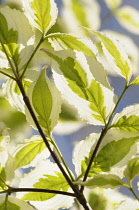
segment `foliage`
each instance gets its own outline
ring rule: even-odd
[[[23,0],[19,1],[9,0],[8,5],[0,6],[0,72],[2,83],[0,103],[1,112],[7,111],[8,115],[2,114],[0,128],[0,208],[9,210],[22,209],[56,210],[61,208],[107,210],[130,209],[139,210],[139,198],[133,187],[133,181],[139,174],[139,158],[138,154],[139,130],[139,103],[125,107],[120,113],[115,112],[128,89],[135,85],[139,85],[139,79],[136,75],[137,60],[135,55],[124,47],[120,36],[113,36],[108,32],[101,32],[100,7],[96,0],[82,0],[78,1],[70,0],[63,0],[63,6],[59,16],[57,6],[54,0],[41,1],[37,0]],[[75,167],[75,174],[71,171],[53,137],[53,133],[61,126],[64,131],[70,132],[70,125],[73,125],[74,129],[79,128],[87,123],[88,125],[102,126],[102,131],[98,133],[92,133],[84,140],[78,142],[75,146],[72,159]],[[131,32],[139,35],[138,11],[130,6],[122,6],[122,1],[117,0],[113,1],[105,0],[105,3],[109,9],[109,15],[115,17],[121,25]],[[120,96],[117,96],[108,79],[108,73],[114,72],[125,80],[125,84]],[[120,194],[115,189],[124,187],[131,191],[136,200]],[[36,130],[38,135],[26,136],[31,127]],[[76,25],[81,25],[76,33],[69,33]],[[19,135],[19,126],[27,129]],[[6,99],[8,100],[13,109],[7,104]]]

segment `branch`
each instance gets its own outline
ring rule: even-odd
[[[75,197],[75,194],[73,193],[61,191],[55,190],[44,189],[34,188],[18,188],[10,187],[10,194],[14,192],[37,192],[50,193],[59,194],[68,196]]]

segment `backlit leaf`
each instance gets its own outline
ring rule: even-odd
[[[0,23],[1,27],[0,32],[0,37],[4,45],[10,58],[12,58],[13,62],[16,66],[18,66],[19,71],[20,71],[27,61],[33,51],[34,47],[34,39],[32,30],[26,17],[23,12],[22,12],[18,10],[12,9],[8,7],[1,6],[0,9]],[[0,55],[1,65],[0,63],[0,68],[5,68],[9,69],[10,68],[9,64],[5,55],[5,53],[1,52]],[[2,50],[2,46],[0,44],[0,50]]]
[[[46,34],[49,29],[54,25],[57,17],[57,13],[58,13],[57,7],[54,1],[55,0],[47,0],[43,1],[35,0],[30,0],[26,1],[22,0],[25,10],[25,12],[31,24],[38,29],[44,34]]]
[[[35,111],[40,124],[44,129],[46,134],[50,136],[50,134],[53,129],[57,123],[58,121],[59,114],[61,110],[61,99],[60,95],[58,91],[54,85],[48,78],[46,75],[46,72],[44,68],[40,73],[38,79],[32,83],[32,84],[29,89],[29,93],[28,93]],[[28,122],[32,124],[33,123],[31,119],[29,118],[29,114],[27,114],[27,116]]]
[[[111,9],[112,10],[117,9],[120,4],[121,4],[122,0],[111,0],[113,1],[109,0],[105,0],[106,3],[110,10]]]
[[[5,197],[2,197],[1,195],[0,200],[0,209],[3,210],[22,210],[29,209],[27,210],[31,210],[35,209],[28,204],[21,200],[17,199],[18,198],[8,196],[8,200],[9,201],[5,202]]]
[[[69,186],[63,175],[59,172],[55,172],[55,175],[57,176],[48,175],[44,175],[43,174],[44,178],[40,178],[38,182],[33,185],[35,189],[36,188],[44,189],[59,190],[59,191],[61,190],[66,192],[68,190]],[[38,192],[40,193],[29,193],[25,194],[23,198],[22,198],[23,200],[38,201],[42,201],[47,200],[55,196],[56,196],[56,194],[48,193],[42,193]]]
[[[124,172],[124,174],[129,183],[131,182],[129,181],[131,181],[137,176],[139,176],[139,157],[137,157],[135,158],[130,160]]]
[[[54,50],[58,51],[59,50],[69,49],[74,50],[81,51],[86,55],[91,56],[95,58],[95,55],[93,54],[96,54],[97,50],[95,46],[92,41],[88,38],[81,38],[74,35],[69,34],[55,33],[56,34],[51,34],[47,36],[47,37],[49,41],[52,45],[54,49]]]
[[[87,187],[91,189],[94,188],[99,187],[108,189],[106,188],[110,188],[113,189],[118,188],[124,185],[125,183],[117,176],[113,174],[107,174],[109,175],[103,174],[99,174],[101,175],[98,175],[94,177],[92,178],[94,179],[89,179],[88,181],[84,182],[76,182],[74,183],[79,184]]]
[[[132,75],[132,71],[130,61],[128,58],[127,54],[126,54],[123,46],[122,48],[122,44],[119,42],[113,37],[108,36],[101,32],[92,31],[91,29],[87,29],[90,31],[94,34],[98,36],[100,39],[102,43],[104,55],[105,55],[109,63],[115,71],[127,80],[128,83]]]
[[[139,77],[137,77],[129,84],[134,85],[139,85]]]
[[[62,94],[63,98],[69,102],[70,104],[74,105],[78,112],[81,118],[85,120],[90,124],[103,125],[105,122],[114,105],[116,99],[112,90],[108,83],[106,76],[108,76],[100,63],[91,57],[86,56],[81,52],[76,51],[74,52],[70,50],[64,50],[57,52],[51,50],[47,50],[43,49],[52,60],[52,65],[54,80],[57,87]],[[101,78],[98,73],[98,71],[101,75]],[[108,108],[109,105],[109,110]]]
[[[134,132],[138,132],[139,130],[139,106],[138,104],[134,104],[134,105],[129,106],[123,109],[121,112],[116,114],[112,122],[112,127],[117,128],[123,130],[131,131]]]
[[[139,21],[138,17],[139,15],[139,11],[136,9],[130,6],[126,5],[127,6],[124,6],[120,8],[114,13],[116,17],[120,24],[124,27],[129,31],[134,34],[137,34],[138,36],[139,32]]]
[[[51,190],[52,185],[56,190],[57,186],[58,182],[59,182],[58,188],[62,188],[68,192],[72,192],[60,171],[58,167],[55,163],[52,163],[48,160],[44,160],[39,163],[36,168],[29,173],[23,178],[22,179],[20,184],[19,187],[26,187],[33,188],[36,184],[37,183],[37,186],[41,188],[43,186],[46,190],[46,188]],[[23,199],[30,200],[31,205],[35,206],[38,210],[43,210],[47,208],[49,210],[54,209],[52,210],[57,210],[61,208],[65,208],[67,209],[72,206],[74,199],[73,197],[66,196],[66,200],[64,195],[55,195],[55,196],[48,193],[36,193],[20,192],[21,193],[17,193],[17,197],[21,199]],[[48,181],[50,178],[51,182]],[[53,178],[53,183],[52,181]]]
[[[15,157],[15,160],[16,168],[23,167],[35,166],[40,160],[45,159],[48,157],[49,157],[49,152],[41,137],[39,136],[32,136],[31,138],[20,143],[15,146],[13,153]]]

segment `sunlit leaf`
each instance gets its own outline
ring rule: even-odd
[[[0,200],[0,209],[3,210],[22,210],[29,209],[27,210],[31,210],[35,209],[28,204],[21,200],[17,199],[18,198],[8,196],[8,199],[6,203],[5,198],[6,197],[2,197],[1,195]]]
[[[90,31],[94,34],[98,36],[100,39],[102,43],[104,55],[105,55],[109,63],[115,71],[127,80],[128,83],[132,75],[132,71],[130,61],[124,49],[124,48],[121,43],[117,41],[114,37],[111,37],[108,35],[103,34],[105,33],[93,31],[91,29],[87,29]]]
[[[129,84],[134,85],[139,85],[139,77],[137,77]]]
[[[49,152],[41,137],[39,136],[32,136],[31,138],[20,143],[16,145],[16,146],[13,151],[14,157],[15,155],[15,160],[16,168],[23,167],[35,166],[40,160],[45,159],[48,157],[49,157]]]
[[[93,161],[89,174],[90,177],[94,177],[95,175],[100,173],[105,172],[117,175],[121,178],[123,177],[124,168],[127,164],[130,158],[134,156],[136,156],[135,155],[137,151],[137,143],[139,139],[138,133],[131,132],[127,131],[123,131],[114,129],[112,129],[107,132],[101,144],[98,152]],[[83,141],[81,141],[76,145],[73,156],[73,161],[77,175],[81,177],[83,176],[86,170],[95,147],[98,140],[100,134],[95,134],[93,133]]]
[[[130,184],[130,180],[131,182],[135,177],[139,175],[139,157],[137,157],[135,158],[130,160],[126,168],[124,173],[126,178]]]
[[[120,8],[114,13],[117,19],[121,25],[129,31],[134,34],[138,34],[137,35],[139,34],[139,21],[138,17],[139,15],[139,11],[136,9],[130,6],[126,5],[127,6],[124,6]]]
[[[125,108],[119,113],[116,114],[114,118],[112,123],[112,127],[119,128],[117,129],[125,130],[133,132],[138,132],[139,130],[139,106],[138,104],[134,104],[134,105],[129,106]]]
[[[8,54],[12,59],[15,65],[19,67],[18,68],[20,71],[21,69],[28,60],[28,59],[34,48],[34,39],[32,30],[26,17],[23,12],[21,12],[18,10],[12,9],[8,7],[0,7],[0,23],[1,27],[0,32],[0,37],[5,47]],[[10,68],[6,58],[5,54],[1,52],[0,56],[1,62],[0,68]],[[1,51],[2,50],[2,46],[0,46]]]
[[[70,104],[74,105],[77,110],[81,118],[91,124],[102,125],[104,124],[106,120],[114,105],[116,99],[112,90],[107,80],[107,74],[100,63],[91,57],[86,56],[81,52],[76,51],[74,52],[70,50],[65,50],[57,52],[52,51],[43,49],[52,60],[52,65],[54,80],[57,87],[62,94],[63,98],[69,102]],[[101,73],[101,77],[99,76]]]
[[[46,133],[46,134],[50,136],[50,134],[57,123],[58,121],[59,114],[61,110],[61,103],[62,103],[60,95],[58,91],[54,85],[48,78],[46,75],[46,72],[44,68],[40,73],[38,79],[32,83],[32,84],[29,89],[29,93],[28,93],[35,111],[40,124],[44,129]],[[29,114],[27,114],[27,116],[28,122],[34,125],[29,118]]]
[[[71,33],[72,32],[73,32],[79,35],[82,34],[82,35],[86,34],[86,31],[85,31],[81,28],[78,26],[84,26],[92,28],[97,31],[100,26],[100,7],[97,1],[95,0],[87,0],[89,1],[84,0],[80,1],[72,0],[62,0],[63,4],[62,10],[61,12],[61,16],[64,23],[63,25],[66,30]]]
[[[36,188],[45,189],[58,190],[60,191],[61,190],[66,192],[68,190],[69,186],[67,182],[62,174],[58,172],[55,172],[55,175],[57,176],[48,175],[44,175],[43,174],[44,178],[40,178],[38,182],[33,185],[35,189]],[[23,200],[38,201],[42,201],[47,200],[55,196],[56,196],[56,194],[48,193],[42,193],[38,192],[40,193],[29,193],[25,194],[23,198],[22,198]]]
[[[110,9],[112,10],[117,9],[120,4],[121,4],[122,0],[111,0],[113,1],[109,0],[105,0],[105,2]]]
[[[76,182],[74,183],[79,184],[87,187],[91,189],[94,188],[99,187],[108,189],[106,188],[110,188],[113,189],[118,188],[124,185],[125,183],[117,176],[113,174],[107,174],[109,175],[103,174],[99,174],[101,175],[98,175],[94,177],[92,178],[94,179],[89,179],[88,181],[84,182]]]
[[[38,1],[40,0],[30,0],[26,1],[22,0],[25,10],[25,12],[31,24],[38,29],[44,34],[46,34],[49,29],[54,25],[56,20],[58,11],[57,12],[57,7],[54,1],[55,0]]]
[[[44,160],[46,161],[41,161],[39,165],[38,163],[38,166],[22,179],[20,184],[19,187],[29,187],[31,188],[36,186],[36,183],[38,188],[41,188],[43,185],[44,189],[53,187],[57,188],[57,184],[59,183],[58,188],[62,188],[67,191],[71,192],[71,190],[67,184],[57,165],[53,163],[52,163],[48,160]],[[74,200],[74,198],[66,196],[66,200],[64,195],[54,195],[56,196],[46,193],[31,193],[31,197],[27,196],[29,195],[28,192],[19,192],[21,193],[17,193],[17,197],[21,199],[23,199],[23,196],[25,196],[24,198],[28,200],[29,199],[30,200],[36,197],[38,199],[34,201],[30,201],[30,203],[38,209],[43,210],[47,208],[49,210],[54,209],[52,210],[57,210],[62,207],[67,209],[72,206],[72,204]],[[48,181],[50,178],[51,182]],[[55,179],[56,182],[54,182]],[[52,181],[53,178],[53,182]]]
[[[95,46],[92,41],[88,38],[85,37],[81,38],[74,35],[69,34],[55,33],[56,34],[51,34],[47,36],[48,40],[52,45],[55,51],[56,50],[60,50],[69,49],[74,50],[81,51],[85,54],[89,56],[91,56],[95,58],[95,55],[93,54],[96,54],[97,50]]]

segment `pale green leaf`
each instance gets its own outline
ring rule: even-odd
[[[107,4],[108,8],[112,10],[117,9],[122,2],[122,0],[105,0],[106,4]]]
[[[125,108],[119,113],[116,114],[112,122],[112,127],[117,128],[123,130],[135,132],[138,132],[139,130],[139,104],[135,104],[130,106],[129,106]]]
[[[5,97],[9,102],[11,105],[12,106],[18,110],[19,111],[23,113],[25,112],[25,107],[22,94],[21,94],[17,84],[14,80],[10,79],[6,79],[8,80],[3,84],[3,93]],[[28,89],[29,85],[30,87],[31,81],[27,80],[23,80],[23,84],[25,89]]]
[[[129,84],[132,85],[139,85],[139,77],[137,77]]]
[[[39,163],[36,168],[29,173],[25,176],[22,179],[20,183],[19,187],[26,187],[33,188],[37,183],[37,187],[41,188],[43,185],[43,188],[51,189],[52,188],[57,188],[57,184],[58,184],[58,188],[62,189],[60,190],[64,189],[69,192],[73,192],[72,191],[69,187],[62,174],[60,170],[57,165],[58,164],[52,163],[48,160],[44,160]],[[74,198],[66,196],[66,200],[64,195],[58,195],[58,194],[54,196],[50,194],[46,193],[30,193],[32,194],[30,198],[27,196],[28,192],[19,192],[21,193],[17,193],[17,197],[21,199],[23,199],[23,197],[30,200],[32,196],[38,200],[34,201],[30,201],[31,205],[35,206],[38,209],[45,209],[47,205],[49,208],[50,209],[57,210],[63,207],[64,208],[69,209],[67,208],[71,207],[74,200]],[[56,185],[54,187],[54,180],[56,181]],[[43,202],[39,200],[43,199]],[[48,181],[50,178],[50,182]]]
[[[134,199],[132,199],[129,197],[125,198],[126,199],[123,198],[122,202],[118,203],[120,204],[116,206],[115,210],[128,210],[126,209],[131,210],[139,210],[139,201]]]
[[[40,136],[32,136],[31,138],[20,143],[16,145],[13,151],[13,155],[15,156],[15,160],[16,168],[23,167],[35,166],[39,161],[46,158],[50,156],[48,149],[46,149],[46,145],[45,144]]]
[[[47,36],[49,42],[51,43],[54,50],[60,50],[69,49],[73,50],[82,51],[85,55],[92,56],[94,59],[95,57],[96,52],[97,54],[97,50],[95,46],[92,41],[88,38],[81,38],[71,34],[54,33],[56,34],[51,34]]]
[[[119,42],[113,37],[111,37],[108,35],[103,34],[105,33],[93,31],[91,29],[87,29],[90,31],[94,34],[98,36],[100,39],[102,43],[104,55],[105,55],[109,63],[115,71],[127,80],[128,83],[132,75],[132,71],[130,63],[130,60],[129,60],[124,48],[122,45],[123,44]]]
[[[135,177],[139,176],[139,157],[137,157],[135,158],[130,160],[124,172],[124,174],[129,183],[131,182],[129,181],[132,181]]]
[[[112,90],[108,83],[106,76],[106,73],[100,63],[91,57],[85,56],[82,52],[67,50],[56,52],[48,50],[43,49],[51,59],[52,61],[53,76],[56,85],[62,94],[63,98],[68,101],[72,105],[74,105],[82,119],[87,121],[89,124],[103,125],[105,122],[114,105],[116,99]],[[97,73],[100,72],[101,76]]]
[[[34,208],[30,206],[30,205],[25,202],[14,197],[12,197],[8,196],[8,200],[6,203],[5,198],[6,197],[2,197],[1,195],[0,200],[0,209],[3,210],[23,210],[27,209],[29,210],[33,210]]]
[[[8,7],[1,6],[0,9],[0,23],[1,27],[0,32],[0,37],[5,46],[6,49],[8,54],[12,59],[16,66],[17,66],[20,71],[22,68],[28,60],[28,59],[33,51],[34,47],[34,39],[32,30],[30,25],[24,13],[18,10],[12,9]],[[0,68],[8,68],[9,70],[9,65],[6,58],[5,54],[1,52],[0,55],[1,65],[0,63]],[[2,47],[0,44],[0,49],[2,49]]]
[[[91,191],[89,194],[88,202],[92,209],[99,210],[107,210],[108,208],[108,201],[104,196],[102,193],[102,189],[100,189],[101,191],[99,192],[92,190]],[[111,208],[108,209],[112,210]],[[101,192],[101,197],[100,195]]]
[[[105,172],[117,175],[121,177],[122,179],[123,175],[123,171],[125,166],[128,162],[130,158],[134,156],[137,152],[137,142],[139,138],[137,133],[113,129],[112,129],[107,132],[101,144],[98,152],[92,164],[91,169],[89,175],[91,177],[99,173],[104,172]],[[86,170],[91,156],[98,141],[100,134],[96,133],[97,134],[93,133],[84,140],[79,142],[76,146],[74,150],[73,157],[73,162],[75,166],[75,170],[77,174],[77,176],[82,177],[84,174]]]
[[[58,172],[55,172],[55,174],[56,176],[49,175],[45,175],[44,173],[43,177],[44,175],[44,178],[40,178],[38,182],[33,185],[35,187],[33,188],[47,189],[56,190],[60,191],[61,190],[66,192],[68,190],[69,186],[67,182],[62,174]],[[40,193],[29,193],[25,194],[23,198],[22,198],[23,200],[38,201],[42,201],[47,200],[55,196],[56,196],[56,194],[48,193],[42,193],[38,192]]]
[[[58,12],[56,4],[54,1],[55,0],[47,0],[43,1],[35,0],[30,0],[26,1],[22,0],[25,10],[25,12],[28,18],[32,25],[38,29],[44,34],[46,34],[49,29],[55,24],[57,17]]]
[[[110,188],[113,189],[118,188],[124,185],[125,183],[120,179],[121,178],[113,174],[100,174],[85,182],[75,182],[75,184],[79,184],[87,187],[91,189],[94,188],[99,187],[108,189],[106,188]]]
[[[103,171],[106,172],[110,171],[110,168],[122,161],[130,151],[132,147],[139,139],[139,137],[132,137],[130,138],[124,138],[120,140],[116,141],[114,140],[104,146],[98,153],[93,162],[90,172],[90,174],[95,174],[95,173]],[[85,162],[82,162],[83,168],[84,171],[85,169],[85,163],[87,168],[87,166],[89,161],[86,157]]]
[[[124,6],[120,8],[114,13],[117,19],[121,25],[129,31],[134,34],[138,34],[137,35],[139,34],[139,21],[138,17],[139,15],[139,11],[136,9],[130,6],[126,5],[127,6]]]
[[[52,83],[48,78],[46,75],[46,71],[43,69],[40,73],[38,79],[32,83],[31,87],[29,89],[29,93],[28,93],[30,98],[40,124],[44,129],[44,130],[47,135],[51,135],[50,134],[57,123],[58,121],[59,114],[61,110],[61,98],[59,93],[55,86]],[[30,123],[34,125],[32,121],[28,118],[27,118],[29,123]]]
[[[95,0],[87,0],[89,1],[84,0],[80,1],[72,0],[63,0],[63,6],[61,14],[64,24],[63,24],[67,31],[71,33],[72,32],[73,32],[80,35],[86,35],[86,31],[79,27],[80,25],[92,28],[97,31],[100,26],[100,7],[97,1]]]

